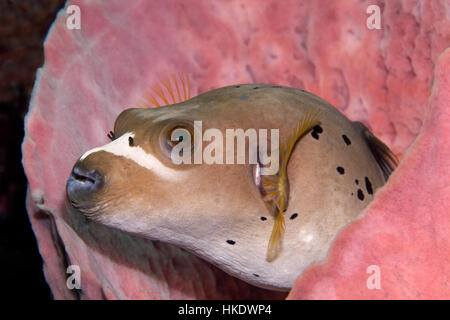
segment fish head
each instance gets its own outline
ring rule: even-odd
[[[209,162],[203,156],[203,151],[218,137],[212,135],[223,133],[230,128],[242,128],[246,129],[249,125],[239,112],[222,112],[228,107],[220,104],[220,98],[207,96],[197,97],[182,103],[156,108],[134,108],[126,109],[118,115],[114,125],[114,140],[103,146],[91,149],[81,156],[75,164],[67,183],[67,194],[70,204],[88,218],[99,223],[130,233],[175,244],[194,251],[203,250],[203,243],[209,242],[213,233],[225,234],[220,241],[224,243],[232,237],[227,235],[245,231],[248,210],[255,211],[266,210],[254,182],[255,165],[247,163],[241,164],[226,164],[225,152],[222,159],[222,164]],[[186,148],[179,155],[190,151],[189,161],[179,162],[173,160],[172,150],[181,143],[186,143]],[[210,141],[204,141],[196,145],[194,138],[204,138],[203,134],[209,130],[212,134]],[[195,154],[200,148],[202,160],[196,163]],[[224,136],[222,148],[226,148]]]

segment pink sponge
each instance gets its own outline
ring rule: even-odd
[[[329,253],[327,262],[311,268],[299,278],[288,298],[295,299],[450,299],[450,284],[447,279],[450,272],[450,241],[449,237],[450,221],[450,49],[447,49],[438,60],[434,75],[434,81],[421,132],[402,160],[401,165],[391,177],[388,184],[378,192],[376,199],[366,210],[362,217],[340,233]]]
[[[298,280],[289,298],[401,298],[450,297],[446,283],[448,250],[449,162],[449,52],[441,54],[450,43],[449,5],[447,0],[409,1],[379,1],[381,13],[381,29],[369,30],[366,25],[368,3],[358,1],[209,1],[181,2],[172,0],[127,2],[120,0],[102,1],[68,1],[81,7],[81,30],[69,30],[66,25],[67,13],[62,9],[48,35],[45,44],[45,63],[38,73],[25,125],[25,138],[23,144],[23,163],[29,183],[27,205],[30,218],[44,262],[44,271],[55,298],[104,298],[115,299],[138,298],[168,299],[175,298],[282,298],[287,295],[256,288],[231,277],[202,260],[174,246],[142,239],[79,220],[69,221],[65,206],[65,184],[75,160],[87,150],[108,142],[107,134],[121,110],[135,105],[150,86],[169,74],[183,72],[190,76],[194,94],[230,84],[258,82],[292,86],[315,93],[336,106],[351,119],[364,122],[400,156],[406,153],[401,165],[364,215],[339,235],[326,262],[312,268]],[[81,266],[81,291],[69,290],[66,285],[66,267],[71,264]],[[368,290],[366,269],[371,265],[379,266],[381,289]],[[434,85],[427,108],[433,69],[435,73]]]

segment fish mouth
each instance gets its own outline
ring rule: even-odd
[[[71,207],[81,213],[89,219],[93,221],[98,214],[101,208],[96,199],[96,194],[104,188],[105,184],[105,177],[97,170],[89,169],[82,161],[78,160],[75,164],[66,183],[66,198]]]
[[[70,208],[80,213],[89,220],[98,222],[98,218],[97,218],[100,214],[100,208],[97,206],[92,205],[88,207],[85,203],[81,204],[77,201],[71,199],[67,197],[66,200],[66,205],[67,203],[70,207]]]
[[[84,216],[90,220],[95,220],[95,217],[99,215],[99,207],[97,206],[91,201],[76,199],[75,199],[71,193],[67,192],[66,193],[66,202],[70,207]]]

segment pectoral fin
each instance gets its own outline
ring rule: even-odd
[[[273,261],[277,257],[281,250],[282,244],[282,237],[285,231],[285,222],[284,217],[282,213],[278,213],[276,217],[275,221],[269,241],[268,245],[267,256],[266,260],[270,262]]]
[[[259,188],[264,201],[270,213],[276,217],[273,229],[269,240],[267,254],[267,261],[272,261],[277,257],[281,250],[282,239],[285,231],[285,223],[283,213],[288,208],[289,192],[289,184],[287,172],[287,166],[291,155],[297,142],[315,126],[319,124],[320,111],[311,110],[299,122],[295,128],[293,133],[286,142],[280,149],[280,156],[279,167],[277,173],[267,176],[262,176]]]

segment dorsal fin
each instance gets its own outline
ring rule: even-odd
[[[181,73],[171,75],[161,80],[144,93],[143,97],[138,101],[137,106],[143,108],[152,108],[171,104],[180,103],[187,100],[191,99],[191,86],[189,78],[184,73],[180,72]]]
[[[389,147],[371,133],[369,129],[363,124],[360,122],[353,122],[353,124],[358,130],[364,138],[374,157],[383,173],[386,182],[393,171],[398,165],[398,159],[394,153],[389,149]]]

